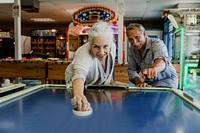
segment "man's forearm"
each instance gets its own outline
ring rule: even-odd
[[[157,71],[158,72],[163,71],[165,69],[166,65],[165,61],[163,60],[165,59],[159,58],[155,60],[154,63],[148,68],[151,68],[155,67]]]
[[[136,85],[143,83],[143,81],[138,77],[136,78],[131,79],[131,82],[135,84]]]

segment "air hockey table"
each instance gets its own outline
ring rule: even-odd
[[[124,89],[116,87],[96,87],[86,87],[85,93],[93,109],[93,113],[88,116],[77,116],[73,114],[72,109],[70,91],[66,90],[64,85],[37,85],[9,95],[0,98],[0,133],[200,133],[200,108],[189,96],[185,96],[182,92],[183,91],[166,88],[150,88],[142,89],[133,87],[128,89]]]

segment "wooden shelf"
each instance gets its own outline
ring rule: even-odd
[[[43,56],[47,54],[45,53],[49,53],[50,58],[51,57],[55,57],[56,55],[56,36],[32,36],[31,48],[33,51],[33,55],[40,56],[38,57],[43,57]]]

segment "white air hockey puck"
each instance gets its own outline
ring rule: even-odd
[[[77,116],[86,116],[91,115],[93,111],[91,107],[91,109],[87,111],[78,111],[74,109],[73,110],[73,114]]]

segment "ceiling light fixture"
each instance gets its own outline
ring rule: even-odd
[[[0,0],[0,3],[14,3],[14,0]]]
[[[51,18],[31,18],[32,21],[39,22],[54,22],[55,20]]]
[[[124,20],[142,20],[142,18],[140,17],[124,17]]]
[[[64,10],[65,13],[73,14],[75,11],[76,10]]]

